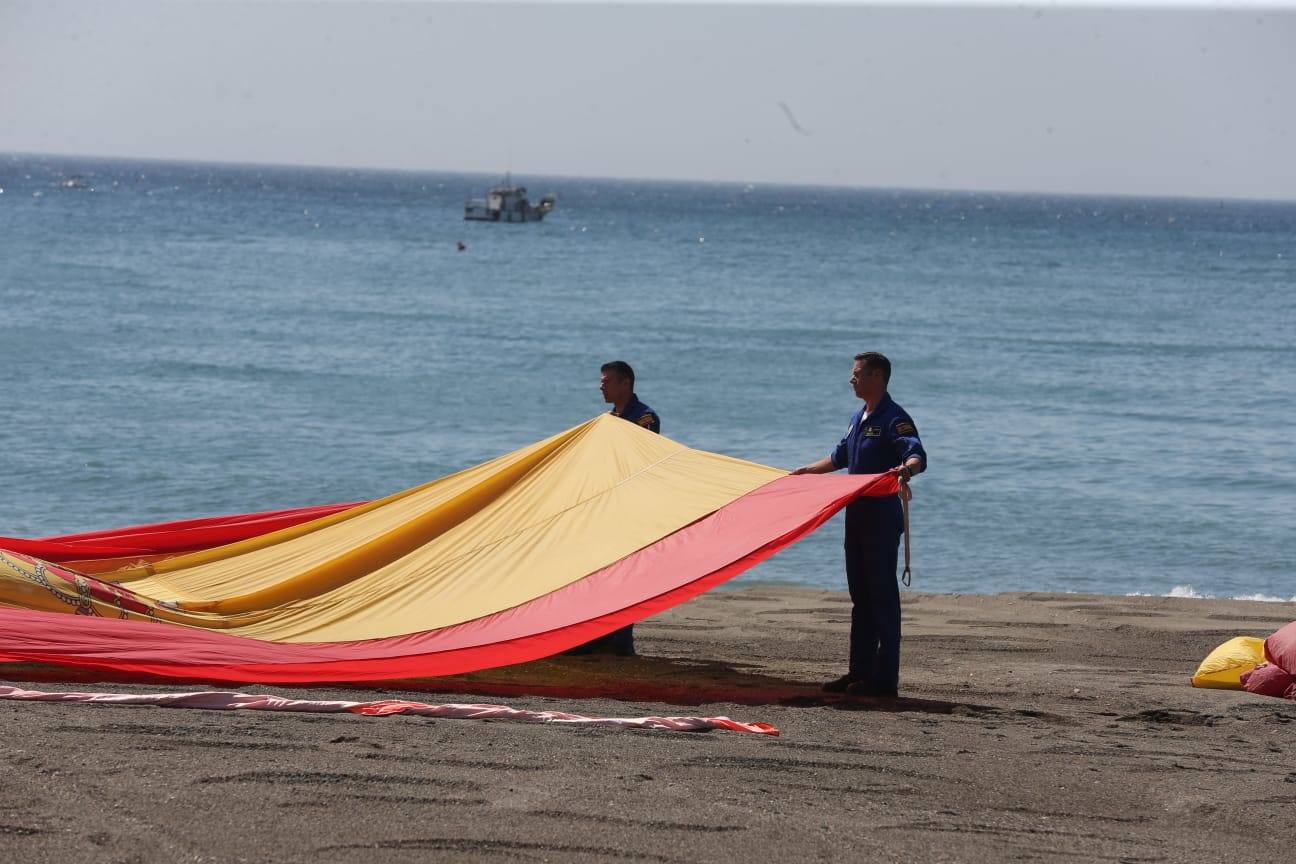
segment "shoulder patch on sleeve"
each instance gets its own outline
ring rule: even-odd
[[[912,422],[904,419],[900,419],[893,425],[895,435],[917,435],[916,428]]]
[[[637,420],[637,424],[643,427],[651,427],[656,421],[656,416],[652,413],[645,413]]]

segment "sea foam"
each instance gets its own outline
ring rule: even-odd
[[[1155,596],[1194,599],[1220,599],[1243,600],[1266,602],[1296,602],[1296,596],[1286,598],[1258,593],[1220,598],[1215,595],[1201,592],[1190,585],[1176,585],[1169,592],[1161,594],[1155,594],[1144,592],[1129,592],[1124,596],[1137,597]]]

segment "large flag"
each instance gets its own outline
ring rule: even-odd
[[[273,683],[377,680],[455,674],[546,657],[676,605],[748,569],[811,531],[856,497],[897,494],[892,475],[792,476],[773,468],[691,448],[606,414],[564,432],[461,472],[371,502],[174,523],[35,541],[0,539],[0,661],[29,661],[189,679]]]

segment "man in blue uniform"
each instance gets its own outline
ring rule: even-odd
[[[611,414],[637,424],[655,433],[660,433],[660,420],[656,412],[640,401],[634,391],[635,375],[631,366],[624,361],[617,360],[606,363],[600,369],[600,389],[605,402],[614,405]]]
[[[631,366],[624,361],[618,360],[603,364],[600,370],[600,387],[604,400],[613,406],[610,413],[655,433],[660,433],[660,418],[656,412],[638,399],[634,391],[635,375]],[[635,656],[633,624],[625,627],[573,649],[566,653],[608,653],[624,656]]]
[[[896,574],[898,546],[903,529],[902,504],[897,496],[879,498],[863,496],[846,506],[845,554],[848,585],[853,605],[848,673],[824,685],[824,691],[860,695],[894,697],[897,693],[901,634],[901,610]],[[855,356],[851,381],[856,396],[865,404],[852,418],[845,435],[830,455],[812,464],[795,469],[792,474],[827,473],[846,467],[851,474],[893,473],[906,480],[926,469],[927,457],[911,417],[888,396],[891,362],[881,354],[869,351]]]

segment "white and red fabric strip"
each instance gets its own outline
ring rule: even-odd
[[[778,736],[778,730],[768,723],[735,721],[727,717],[662,717],[616,718],[594,717],[559,711],[534,711],[493,704],[433,704],[403,700],[354,701],[293,699],[270,694],[251,694],[223,691],[141,694],[38,691],[0,685],[0,699],[27,702],[51,702],[229,710],[247,710],[357,714],[368,716],[407,714],[437,718],[474,720],[495,719],[568,725],[596,725],[678,732],[703,732],[717,729]]]

